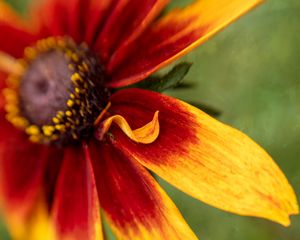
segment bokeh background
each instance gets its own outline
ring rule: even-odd
[[[198,102],[213,107],[221,112],[219,119],[247,133],[267,150],[286,174],[297,193],[298,199],[300,199],[300,0],[269,0],[245,16],[184,58],[183,60],[195,63],[186,77],[186,82],[191,83],[193,88],[170,91],[167,93],[187,101]],[[264,220],[238,216],[217,210],[191,198],[160,180],[163,186],[178,206],[187,221],[199,237],[204,240],[300,240],[300,216],[292,217],[292,224],[288,229]],[[26,12],[26,6],[27,0],[6,0],[22,13]],[[169,8],[183,6],[193,1],[191,0],[172,0]],[[10,240],[10,239],[0,218],[0,240]],[[116,239],[109,233],[110,239]]]

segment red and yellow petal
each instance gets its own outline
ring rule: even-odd
[[[52,209],[54,195],[54,191],[63,158],[63,150],[56,148],[52,148],[48,156],[46,165],[43,177],[43,185],[37,200],[34,204],[29,216],[26,220],[26,223],[21,226],[17,225],[13,222],[9,222],[8,224],[10,231],[13,235],[13,239],[24,240],[41,240],[41,238],[44,240],[57,240],[54,225],[50,215],[50,209]]]
[[[66,148],[63,163],[57,183],[52,213],[55,229],[59,240],[80,240],[84,239],[89,240],[99,240],[103,239],[102,232],[102,228],[100,216],[100,209],[98,200],[98,196],[95,184],[93,172],[87,147],[84,144],[84,147],[74,148]]]
[[[166,5],[169,0],[144,0],[141,5],[141,0],[120,0],[115,3],[112,11],[108,17],[104,25],[103,29],[97,38],[95,49],[98,50],[102,60],[106,63],[112,55],[115,54],[117,58],[123,56],[128,51],[127,46],[135,40],[158,15]]]
[[[30,213],[30,214],[26,220],[27,221],[22,224],[15,221],[11,221],[10,217],[6,219],[9,231],[11,235],[12,239],[21,240],[58,240],[55,235],[54,227],[52,223],[49,215],[49,211],[45,201],[41,194],[38,198]]]
[[[0,0],[0,30],[1,34],[0,41],[0,52],[2,51],[7,53],[15,57],[19,57],[23,56],[23,52],[24,48],[36,40],[36,36],[29,30],[27,29],[26,24],[17,14],[11,7],[7,5],[4,1]]]
[[[13,236],[22,236],[26,230],[25,227],[31,219],[34,207],[38,201],[38,197],[42,190],[43,182],[43,175],[45,168],[45,164],[49,159],[52,149],[47,147],[30,143],[23,133],[13,128],[4,118],[3,112],[1,113],[0,128],[1,135],[0,140],[0,205]]]
[[[132,127],[137,128],[148,122],[152,118],[154,110],[159,112],[160,135],[154,143],[148,145],[138,144],[130,140],[116,127],[111,128],[110,138],[113,144],[124,152],[128,157],[139,162],[163,178],[183,191],[200,200],[215,207],[237,214],[260,217],[272,220],[287,226],[290,222],[289,215],[298,213],[298,204],[293,190],[284,175],[269,155],[246,135],[216,120],[199,110],[179,100],[146,90],[131,89],[120,91],[111,97],[111,105],[110,112],[122,115]]]
[[[16,12],[4,1],[6,0],[1,0],[0,3],[0,18],[1,22],[4,22],[12,24],[14,23],[17,24],[22,24],[22,22],[20,18]]]
[[[177,9],[173,11],[153,24],[133,45],[129,54],[116,56],[108,67],[109,73],[113,75],[112,80],[108,85],[112,87],[119,87],[129,85],[141,80],[148,76],[160,68],[168,64],[199,45],[205,41],[210,37],[262,1],[260,0],[198,0],[189,6],[183,9]]]
[[[190,240],[197,239],[184,220],[174,204],[160,187],[147,170],[146,170],[137,162],[128,158],[120,151],[111,145],[101,142],[94,142],[90,144],[91,156],[94,168],[101,206],[112,228],[116,234],[118,239],[123,240],[133,239],[138,240],[163,240],[168,239],[177,240],[188,239]]]
[[[14,212],[22,218],[26,216],[35,200],[37,193],[40,189],[42,181],[42,175],[47,154],[46,155],[43,147],[38,146],[28,142],[26,138],[22,137],[22,133],[17,132],[11,127],[1,121],[1,129],[0,158],[1,168],[0,172],[1,198],[2,206],[6,212]],[[11,131],[8,132],[3,128],[7,128]]]

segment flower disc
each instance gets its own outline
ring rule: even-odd
[[[32,141],[46,143],[66,144],[87,138],[91,135],[96,118],[106,106],[110,94],[104,83],[106,78],[103,66],[96,55],[90,52],[88,48],[83,44],[78,46],[72,40],[64,38],[51,38],[39,41],[35,47],[30,47],[25,50],[25,58],[19,61],[24,67],[24,71],[17,75],[10,76],[9,81],[9,87],[5,93],[7,101],[6,109],[7,111],[7,118],[16,126],[26,131]]]

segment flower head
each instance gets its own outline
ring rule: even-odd
[[[197,239],[171,200],[147,170],[151,170],[178,188],[192,196],[213,206],[236,214],[260,217],[288,225],[290,215],[299,213],[295,195],[284,175],[267,153],[244,134],[212,118],[200,110],[181,101],[155,92],[135,88],[119,89],[143,80],[156,71],[202,43],[218,31],[259,3],[259,0],[200,0],[185,8],[173,10],[165,16],[157,18],[168,0],[146,0],[142,3],[137,0],[74,0],[68,1],[48,0],[32,10],[32,17],[24,20],[15,14],[4,2],[0,2],[0,39],[0,86],[3,93],[0,98],[0,205],[11,232],[16,239],[80,239],[96,240],[103,239],[100,207],[119,239]]]

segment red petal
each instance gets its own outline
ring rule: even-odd
[[[5,100],[2,92],[3,88],[7,87],[6,86],[5,80],[7,76],[7,74],[0,72],[0,111],[1,113],[5,104]]]
[[[90,145],[92,159],[95,173],[101,206],[106,214],[110,223],[118,238],[119,239],[131,239],[140,240],[153,239],[158,240],[169,239],[176,240],[187,239],[191,240],[196,238],[185,222],[177,209],[173,203],[148,172],[139,164],[129,159],[117,149],[107,143],[95,142]]]
[[[0,117],[0,130],[1,134],[0,141],[0,189],[1,193],[0,197],[2,206],[5,214],[10,221],[18,222],[19,224],[23,224],[26,220],[30,211],[37,200],[37,195],[41,190],[43,181],[42,180],[46,162],[50,153],[50,148],[40,145],[30,143],[24,133],[17,130],[6,121],[2,113]]]
[[[141,1],[137,0],[121,0],[114,4],[114,8],[107,20],[105,24],[104,28],[98,37],[95,48],[98,50],[101,57],[105,62],[115,53],[118,57],[124,55],[127,51],[127,46],[137,38],[161,11],[166,4],[167,4],[168,0],[144,0],[141,4]]]
[[[34,10],[39,17],[42,24],[41,34],[53,36],[69,36],[73,38],[76,42],[80,43],[84,41],[85,27],[88,23],[88,16],[87,9],[89,5],[89,1],[83,0],[71,0],[67,1],[53,0],[49,0]]]
[[[89,6],[88,9],[88,24],[86,25],[85,42],[90,45],[92,45],[96,40],[99,33],[102,29],[109,15],[113,9],[116,4],[117,0],[90,0]]]
[[[65,151],[64,161],[61,170],[55,194],[53,210],[53,217],[59,239],[65,239],[80,240],[84,239],[89,240],[98,240],[102,239],[102,235],[100,215],[100,210],[93,172],[90,161],[86,145],[84,148],[67,148]]]
[[[97,35],[102,28],[107,17],[115,5],[117,0],[73,0],[67,1],[53,0],[49,0],[34,10],[34,13],[40,17],[42,24],[41,35],[45,37],[50,35],[59,36],[63,36],[67,35],[73,38],[76,42],[80,43],[84,42],[91,46],[95,41]]]
[[[283,173],[269,155],[251,139],[244,134],[212,118],[198,109],[176,99],[146,90],[130,89],[118,92],[110,98],[111,104],[110,110],[112,114],[120,114],[127,120],[130,125],[137,128],[151,120],[154,111],[159,111],[160,133],[156,141],[148,145],[135,143],[120,131],[118,127],[112,126],[109,137],[114,145],[120,149],[129,157],[139,162],[182,190],[196,198],[214,206],[237,214],[261,217],[275,221],[286,226],[290,223],[289,216],[298,213],[297,199],[293,190]]]
[[[40,30],[40,36],[43,38],[51,36],[68,36],[75,40],[78,43],[87,42],[87,34],[90,24],[89,20],[99,16],[93,14],[98,14],[98,12],[90,12],[90,6],[94,0],[72,0],[68,1],[52,0],[48,0],[45,4],[41,4],[33,9],[33,17],[38,18],[41,23]]]
[[[36,36],[28,31],[25,26],[25,23],[23,23],[21,18],[6,4],[2,0],[0,3],[0,31],[1,35],[0,40],[0,51],[3,51],[13,56],[18,58],[23,56],[23,51],[25,47],[29,45],[36,40]]]
[[[47,161],[43,178],[44,182],[44,192],[45,196],[44,199],[46,200],[48,209],[49,211],[53,207],[53,203],[55,191],[55,186],[56,186],[64,156],[64,149],[59,148],[55,148],[55,152],[54,149],[49,156],[49,161]]]
[[[112,82],[108,85],[111,87],[120,87],[134,83],[143,79],[160,68],[170,63],[191,50],[205,41],[214,34],[246,12],[262,0],[198,0],[189,6],[183,9],[176,9],[153,24],[137,41],[132,44],[130,52],[126,55],[118,55],[108,67],[109,72],[112,76]]]

